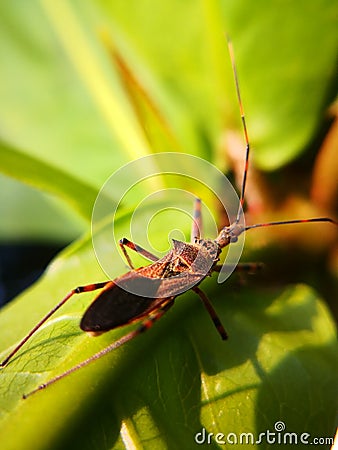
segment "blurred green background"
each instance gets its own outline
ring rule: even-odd
[[[7,272],[13,249],[26,248],[23,266],[30,271],[40,248],[48,248],[42,259],[44,263],[62,247],[72,244],[61,253],[38,283],[3,311],[0,317],[2,351],[16,342],[72,287],[105,279],[91,247],[91,213],[95,199],[106,178],[129,161],[157,152],[182,152],[205,158],[238,182],[241,178],[244,145],[239,112],[225,35],[232,39],[252,151],[247,193],[247,223],[315,216],[337,217],[337,132],[334,119],[337,5],[330,0],[272,1],[118,1],[16,0],[0,4],[1,101],[0,106],[1,139],[0,150],[0,240],[2,249],[2,275]],[[78,319],[90,296],[69,306],[56,322],[39,333],[41,339],[2,372],[4,393],[1,407],[7,448],[50,448],[94,448],[147,448],[194,448],[193,436],[203,425],[212,432],[263,431],[281,419],[291,428],[329,436],[333,429],[336,356],[335,325],[326,305],[334,312],[337,293],[337,241],[334,227],[327,224],[251,231],[243,258],[266,263],[266,269],[239,287],[237,278],[226,286],[208,282],[206,288],[231,335],[231,343],[221,343],[193,296],[175,308],[152,335],[103,361],[76,379],[23,403],[20,399],[22,391],[59,372],[116,337],[114,333],[95,344],[77,332]],[[133,205],[131,201],[115,220],[121,237],[126,235]],[[125,265],[112,254],[117,276],[125,271]],[[112,193],[106,204],[114,206],[120,200]],[[153,240],[160,240],[166,228],[154,232]],[[302,388],[296,396],[287,381]],[[80,434],[84,427],[89,431],[87,437]],[[101,243],[109,251],[110,242]]]

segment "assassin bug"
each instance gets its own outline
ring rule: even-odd
[[[190,243],[173,240],[173,248],[161,259],[127,239],[122,239],[119,244],[130,268],[129,272],[113,280],[78,287],[69,292],[22,340],[2,362],[0,366],[4,367],[19,350],[46,321],[74,295],[97,290],[101,290],[84,314],[80,323],[80,329],[92,335],[97,335],[127,324],[139,323],[138,327],[87,359],[41,385],[22,397],[25,398],[47,387],[119,347],[150,328],[157,321],[172,307],[177,296],[191,289],[200,297],[222,339],[227,339],[227,334],[217,314],[206,295],[198,286],[207,276],[220,271],[222,266],[218,264],[220,254],[225,247],[236,242],[241,234],[251,229],[279,225],[316,222],[328,222],[338,225],[334,220],[326,217],[270,222],[244,226],[241,221],[248,169],[250,146],[241,98],[232,45],[228,39],[229,52],[233,70],[246,148],[245,161],[237,218],[232,224],[221,229],[215,240],[201,238],[200,231],[202,227],[201,202],[198,198],[195,202],[194,217]],[[135,269],[125,248],[133,250],[151,261],[150,265]],[[243,264],[242,269],[247,270],[252,269],[252,264]]]

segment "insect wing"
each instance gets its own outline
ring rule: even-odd
[[[86,311],[80,323],[80,327],[83,331],[98,332],[104,332],[129,323],[141,318],[163,301],[163,299],[159,299],[156,293],[161,282],[161,279],[151,279],[138,275],[137,271],[131,271],[108,284],[96,298]],[[147,295],[138,295],[134,292],[147,292]]]
[[[165,301],[187,291],[194,285],[198,284],[202,278],[200,274],[196,275],[189,273],[183,273],[173,277],[165,278],[158,277],[154,278],[148,277],[144,275],[144,268],[139,269],[128,273],[107,284],[86,311],[80,323],[80,327],[83,331],[92,332],[104,332],[122,326],[140,319],[159,306]]]
[[[188,272],[183,272],[174,276],[163,279],[161,283],[158,288],[157,293],[159,297],[163,298],[167,298],[173,296],[175,297],[184,293],[200,283],[204,279],[206,275],[203,273],[198,273],[196,274]]]

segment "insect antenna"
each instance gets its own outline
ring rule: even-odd
[[[282,221],[276,221],[264,223],[261,223],[248,226],[245,227],[244,230],[245,231],[256,228],[266,227],[278,225],[286,225],[291,224],[321,222],[329,222],[337,226],[338,226],[338,222],[330,218],[326,217],[318,217],[320,218],[299,219],[290,220]]]
[[[230,58],[232,67],[236,90],[236,93],[238,101],[241,118],[242,125],[246,147],[245,156],[245,163],[241,188],[239,206],[235,223],[238,224],[240,220],[243,213],[243,207],[245,199],[245,191],[246,187],[247,177],[249,162],[250,144],[247,129],[245,115],[242,101],[241,97],[236,65],[233,47],[231,39],[227,35],[227,41]]]
[[[245,198],[245,194],[249,162],[250,146],[244,110],[240,92],[240,89],[235,59],[232,41],[229,36],[226,36],[233,73],[235,83],[236,93],[238,101],[243,131],[246,146],[244,170],[240,194],[239,206],[235,222],[228,228],[231,232],[233,243],[237,240],[238,236],[244,232],[251,229],[272,226],[302,223],[321,222],[329,222],[337,226],[338,222],[330,218],[326,217],[313,218],[277,221],[256,224],[244,227],[237,227],[243,214],[243,209]],[[222,230],[217,241],[222,244]]]

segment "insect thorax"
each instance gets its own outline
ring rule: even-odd
[[[217,261],[220,251],[220,247],[212,240],[196,239],[194,243],[189,243],[173,240],[172,258],[169,264],[170,268],[173,272],[183,272],[188,271],[197,274],[202,273],[206,276]]]

